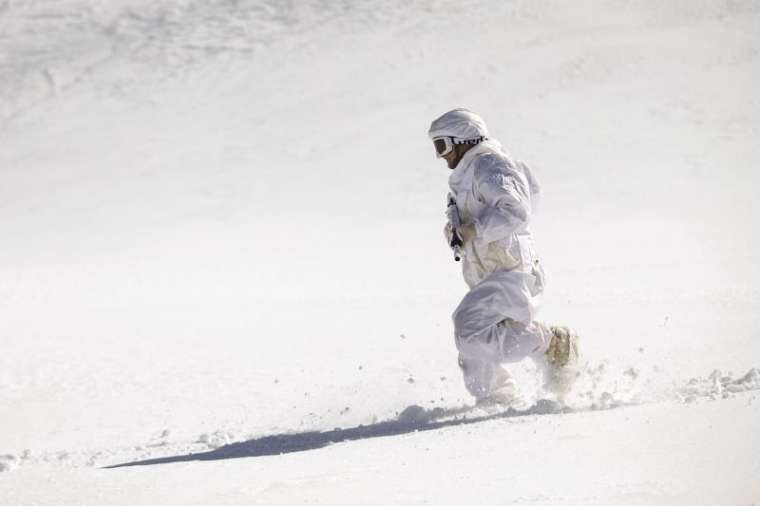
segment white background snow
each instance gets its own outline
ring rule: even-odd
[[[755,0],[439,1],[109,0],[0,0],[0,472],[0,505],[29,504],[760,504],[760,291],[760,95],[760,3]],[[542,206],[533,228],[549,281],[542,320],[578,329],[585,368],[568,413],[494,417],[474,424],[455,420],[429,431],[431,409],[455,409],[470,401],[460,379],[449,316],[466,290],[441,234],[449,170],[434,155],[425,131],[433,117],[460,105],[481,113],[496,138],[533,168],[543,187]],[[541,397],[531,366],[515,367],[529,405]],[[109,469],[105,466],[162,458],[176,462]],[[419,419],[396,418],[413,405]],[[185,456],[205,452],[208,461]]]

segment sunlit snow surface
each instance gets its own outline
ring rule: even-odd
[[[760,4],[753,1],[503,1],[352,2],[0,0],[0,471],[1,504],[465,504],[609,504],[760,504],[760,376],[760,238],[760,96]],[[563,406],[542,392],[532,365],[512,367],[522,388],[522,404],[508,411],[472,410],[458,371],[449,316],[466,290],[442,236],[448,170],[434,156],[425,132],[432,118],[459,105],[482,114],[495,137],[534,168],[544,192],[533,229],[549,280],[542,320],[578,329],[584,362],[576,388]]]

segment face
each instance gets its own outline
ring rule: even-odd
[[[450,152],[446,154],[441,156],[441,158],[445,159],[448,166],[451,170],[455,169],[457,165],[462,158],[469,149],[473,148],[475,144],[454,144],[453,148]],[[437,149],[439,147],[436,145]]]
[[[455,169],[457,165],[462,158],[474,145],[466,144],[456,144],[451,152],[443,156],[446,161],[448,166],[451,170]]]
[[[455,146],[453,150],[442,157],[446,160],[449,169],[453,170],[456,166],[458,162],[459,158],[457,146]]]
[[[460,145],[452,144],[452,140],[449,138],[442,137],[444,138],[437,138],[433,141],[437,152],[439,153],[448,148],[452,150],[443,155],[438,155],[439,157],[444,159],[450,169],[454,169],[456,166],[460,157]]]

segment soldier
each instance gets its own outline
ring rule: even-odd
[[[443,158],[452,171],[449,178],[450,193],[445,232],[447,241],[461,260],[464,279],[470,290],[453,313],[454,333],[466,387],[479,404],[511,404],[516,398],[516,384],[502,364],[518,362],[530,356],[544,373],[545,389],[562,397],[568,392],[577,374],[578,351],[576,334],[566,327],[548,327],[535,319],[544,288],[544,271],[535,251],[529,225],[536,206],[539,187],[528,166],[511,158],[495,139],[490,138],[484,120],[468,109],[455,109],[432,121],[429,133],[439,158]]]

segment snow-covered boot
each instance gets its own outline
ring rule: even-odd
[[[518,403],[520,399],[517,394],[517,385],[512,377],[511,377],[497,388],[493,390],[483,397],[477,397],[475,404],[479,407],[487,408],[492,407],[496,408],[501,407],[508,407]]]
[[[578,337],[576,333],[567,327],[553,326],[550,328],[552,335],[548,348],[545,354],[546,363],[544,369],[544,388],[549,391],[562,397],[570,391],[579,373],[578,368],[579,353],[578,348]]]
[[[476,404],[481,407],[490,406],[511,406],[518,396],[518,389],[514,379],[507,369],[498,363],[459,355],[459,365],[463,373],[465,386],[470,393],[476,400]]]

